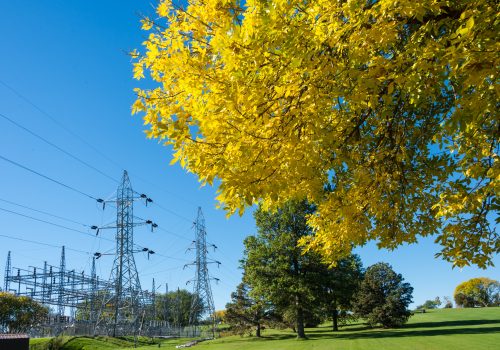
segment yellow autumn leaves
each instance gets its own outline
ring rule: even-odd
[[[150,34],[134,65],[134,77],[141,80],[146,72],[158,86],[151,90],[136,90],[138,98],[132,109],[143,114],[149,137],[161,139],[174,148],[174,160],[208,184],[219,178],[218,201],[228,213],[240,212],[257,201],[272,209],[291,199],[306,198],[317,205],[317,213],[308,220],[317,233],[305,246],[317,250],[332,261],[348,253],[351,247],[375,239],[381,247],[393,248],[404,242],[415,242],[419,236],[434,235],[443,247],[441,256],[459,266],[472,263],[485,267],[500,247],[494,221],[498,218],[499,166],[499,119],[497,114],[499,45],[495,39],[499,29],[498,6],[495,1],[359,1],[316,0],[307,2],[206,0],[190,2],[186,8],[164,0],[157,7],[158,19],[143,19],[143,26]]]

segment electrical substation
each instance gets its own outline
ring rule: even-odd
[[[219,265],[219,261],[207,259],[208,248],[216,249],[215,245],[207,245],[205,222],[201,208],[198,208],[197,218],[193,223],[195,234],[194,247],[189,248],[195,251],[196,261],[185,265],[195,267],[195,278],[187,282],[192,285],[193,296],[189,319],[189,326],[183,328],[178,324],[170,324],[168,315],[172,315],[179,310],[173,305],[168,305],[168,298],[163,298],[163,305],[157,302],[157,290],[153,278],[151,291],[141,288],[140,276],[136,266],[134,254],[147,254],[148,259],[155,254],[154,250],[134,244],[134,226],[148,226],[153,231],[159,226],[151,220],[144,220],[134,216],[134,203],[139,202],[146,206],[154,201],[149,196],[136,192],[132,188],[128,174],[125,170],[114,197],[107,200],[93,198],[104,208],[116,208],[116,222],[111,225],[88,227],[98,236],[104,230],[115,230],[115,252],[93,252],[90,272],[74,269],[66,259],[65,246],[61,247],[60,263],[57,267],[44,262],[43,266],[31,266],[22,268],[13,266],[15,252],[9,252],[6,261],[3,289],[19,296],[27,296],[51,309],[50,315],[43,324],[29,331],[32,336],[78,335],[139,336],[199,336],[203,333],[207,336],[215,336],[215,312],[210,281],[219,279],[210,277],[207,266],[212,263]],[[96,274],[96,261],[105,255],[113,256],[113,264],[108,279]],[[165,283],[165,291],[168,292],[168,287]]]

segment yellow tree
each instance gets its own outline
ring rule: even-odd
[[[478,278],[473,278],[458,285],[454,292],[454,298],[457,306],[464,307],[477,307],[500,306],[500,282],[484,277],[480,277]]]
[[[499,32],[499,6],[496,1],[480,0],[323,0],[301,1],[273,0],[191,0],[185,7],[166,0],[159,3],[156,18],[143,18],[143,29],[150,32],[142,51],[135,51],[134,77],[141,80],[147,72],[158,87],[151,89],[136,89],[137,97],[132,113],[143,112],[148,137],[156,138],[173,147],[174,157],[186,170],[197,174],[204,185],[219,179],[218,200],[229,215],[260,201],[267,208],[276,208],[291,199],[306,199],[317,206],[317,212],[308,219],[317,234],[301,243],[332,261],[347,255],[352,246],[376,239],[380,247],[392,249],[404,242],[416,242],[419,236],[434,235],[442,247],[441,256],[459,266],[474,264],[484,267],[491,263],[491,256],[500,251],[500,241],[494,225],[500,207],[497,197],[500,188],[498,94],[499,42],[495,39]]]

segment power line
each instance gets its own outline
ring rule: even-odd
[[[0,84],[1,84],[12,92],[21,99],[30,105],[57,125],[71,135],[79,140],[98,154],[120,170],[124,170],[125,168],[109,157],[83,138],[74,132],[59,121],[49,113],[47,112],[17,90],[2,80],[0,78]],[[133,174],[136,178],[157,188],[186,202],[192,204],[197,205],[186,198],[172,192],[168,191],[161,187],[145,179]]]
[[[87,235],[91,237],[95,237],[95,236],[89,233],[76,229],[55,223],[41,219],[37,218],[10,210],[3,208],[0,207],[0,210],[6,212],[23,217],[36,221],[37,221],[51,225],[57,227],[76,232],[81,233]]]
[[[0,116],[14,125],[20,128],[46,143],[56,149],[77,161],[91,169],[95,171],[109,179],[117,183],[120,182],[119,181],[86,162],[74,155],[41,136],[24,126],[18,123],[12,119],[1,113],[0,112]]]
[[[6,212],[23,217],[36,221],[48,224],[53,226],[80,233],[84,234],[93,238],[96,238],[93,234],[65,226],[48,221],[40,219],[27,215],[10,210],[4,208],[0,208],[0,210]],[[100,239],[114,243],[114,241],[106,238],[100,237]]]
[[[164,207],[156,202],[154,202],[152,203],[161,209],[184,220],[191,223],[194,223],[194,220],[190,219],[179,214],[171,210]]]
[[[173,232],[163,228],[162,226],[160,226],[156,227],[160,230],[177,237],[191,242],[193,241],[192,239],[188,238]]]
[[[166,188],[161,187],[154,183],[148,180],[141,177],[134,173],[130,173],[133,177],[138,179],[143,182],[153,186],[154,187],[170,195],[182,200],[187,203],[191,204],[192,205],[196,205],[198,204],[184,197],[180,196],[180,195],[165,189]],[[173,214],[176,215],[178,214]]]
[[[70,219],[66,218],[53,214],[43,211],[36,209],[20,204],[4,199],[0,198],[0,201],[13,205],[30,210],[49,216],[66,221],[86,227],[90,227],[89,225]]]
[[[141,276],[147,276],[154,275],[165,272],[180,269],[182,269],[184,265],[181,265],[173,267],[158,271],[151,272],[145,273],[141,273]]]
[[[8,162],[21,168],[37,175],[55,183],[82,195],[97,201],[101,201],[103,200],[90,195],[71,186],[65,184],[59,181],[42,174],[30,168],[7,158],[1,155],[0,154],[0,159],[4,159],[3,160]]]
[[[15,237],[3,234],[0,234],[1,237],[3,237],[11,239],[20,241],[27,242],[40,245],[57,248],[62,248],[59,246],[47,243],[31,240]],[[92,254],[91,253],[84,251],[72,248],[65,246],[66,249],[77,252],[82,253],[88,255]]]
[[[119,181],[86,162],[74,155],[70,153],[34,132],[18,123],[4,114],[0,113],[0,116],[11,123],[27,132],[46,143],[77,161],[91,169],[99,173],[109,179],[119,184]],[[84,193],[69,186],[61,183],[55,180],[41,174],[33,170],[19,164],[13,161],[9,160],[4,157],[0,156],[3,159],[32,172],[38,175],[64,186],[87,196],[93,199],[98,200],[94,197]],[[181,219],[191,223],[194,221],[173,211],[155,202],[152,203],[166,212],[167,212]],[[143,182],[147,180],[142,179]]]
[[[96,198],[72,187],[62,183],[38,172],[11,160],[0,155],[0,158],[6,161],[24,169],[67,188],[86,196],[97,201],[100,200]],[[47,221],[6,209],[0,207],[0,210],[41,222],[69,230],[81,233],[92,237],[96,237],[89,233]],[[166,232],[174,235],[181,238],[188,240],[187,238],[174,233],[160,227],[160,229]],[[162,256],[168,258],[183,261],[187,261],[185,260],[161,254],[157,255]],[[109,241],[114,243],[114,241],[107,239],[101,237],[101,239]],[[135,244],[134,245],[142,249],[143,247],[139,245]],[[82,224],[88,227],[89,225]]]
[[[60,127],[92,149],[122,171],[124,168],[84,139],[72,131],[54,117],[4,81],[0,80],[0,83],[19,97],[55,123]],[[55,148],[74,159],[104,176],[116,182],[120,182],[102,171],[77,157],[32,131],[16,122],[10,118],[0,113],[3,118]],[[68,185],[62,183],[20,164],[6,158],[0,155],[0,158],[22,168],[38,175],[67,188],[86,196],[99,202],[103,202],[103,200],[97,198]],[[160,209],[188,222],[193,223],[193,220],[164,207],[155,201],[153,204],[160,208]],[[157,188],[169,194],[193,204],[194,203],[172,192],[168,191],[141,177],[134,175],[138,179],[155,186]],[[191,240],[164,229],[163,230],[183,239]]]
[[[11,86],[4,82],[5,81],[0,80],[0,84],[1,84],[11,91],[20,98],[33,107],[52,121],[71,135],[79,140],[111,163],[116,166],[121,170],[123,170],[121,166],[115,162],[111,158],[107,156],[98,149],[78,135],[72,131],[59,121],[50,114],[41,108],[29,99],[23,95]]]
[[[9,213],[30,219],[36,221],[48,224],[57,227],[61,228],[75,232],[81,233],[93,238],[97,237],[96,236],[87,232],[72,228],[62,225],[45,220],[37,218],[10,210],[3,208],[0,207],[0,211],[8,212]],[[101,239],[110,242],[115,243],[115,241],[113,240],[102,237],[99,238]],[[134,246],[140,249],[146,248],[144,247],[134,243]],[[161,256],[166,257],[179,260],[179,259],[172,257],[160,254],[157,255]],[[91,226],[83,224],[87,227]]]

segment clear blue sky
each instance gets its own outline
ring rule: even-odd
[[[149,218],[176,235],[162,231],[150,232],[146,227],[135,230],[135,243],[151,248],[164,256],[152,256],[149,262],[145,255],[137,255],[136,260],[144,289],[150,289],[152,278],[163,287],[167,282],[170,289],[192,287],[185,282],[194,276],[194,269],[182,269],[183,265],[194,258],[193,252],[185,252],[194,236],[192,225],[198,206],[204,209],[209,241],[221,248],[211,255],[223,264],[218,270],[212,265],[211,274],[221,279],[221,283],[212,285],[216,309],[222,309],[241,277],[238,260],[242,257],[244,237],[255,232],[251,210],[241,217],[225,218],[225,213],[215,208],[215,188],[201,188],[195,177],[176,166],[168,166],[171,157],[169,149],[145,138],[140,117],[130,115],[130,107],[134,100],[133,88],[143,84],[133,80],[131,59],[124,53],[140,46],[145,34],[140,30],[139,13],[152,14],[154,3],[147,1],[28,1],[3,1],[0,5],[0,31],[1,35],[0,80],[18,92],[23,98],[0,82],[0,112],[114,178],[119,179],[123,169],[128,169],[134,190],[147,194],[163,207],[136,205],[136,215]],[[115,219],[112,209],[104,211],[92,200],[41,178],[0,159],[0,207],[91,233],[86,227],[42,215],[2,201],[6,200],[51,213],[89,225],[101,225]],[[422,239],[419,244],[403,247],[392,252],[377,250],[373,244],[357,249],[365,266],[381,261],[387,261],[415,287],[414,300],[417,304],[436,296],[451,295],[456,284],[473,277],[482,276],[499,279],[500,269],[492,268],[485,271],[474,268],[452,269],[450,264],[433,258],[438,249],[431,239]],[[13,160],[96,197],[109,197],[116,188],[116,183],[95,171],[86,167],[0,117],[0,155]],[[113,231],[105,231],[96,238],[32,220],[0,210],[0,234],[71,248],[90,253],[112,249]],[[0,266],[3,286],[4,263],[8,250],[12,251],[13,265],[19,267],[42,266],[45,259],[52,265],[59,265],[60,249],[15,240],[0,236]],[[67,264],[68,269],[89,270],[91,254],[67,250]],[[98,261],[97,271],[102,278],[108,278],[112,257],[104,257]],[[43,113],[39,109],[50,115],[56,122]]]

